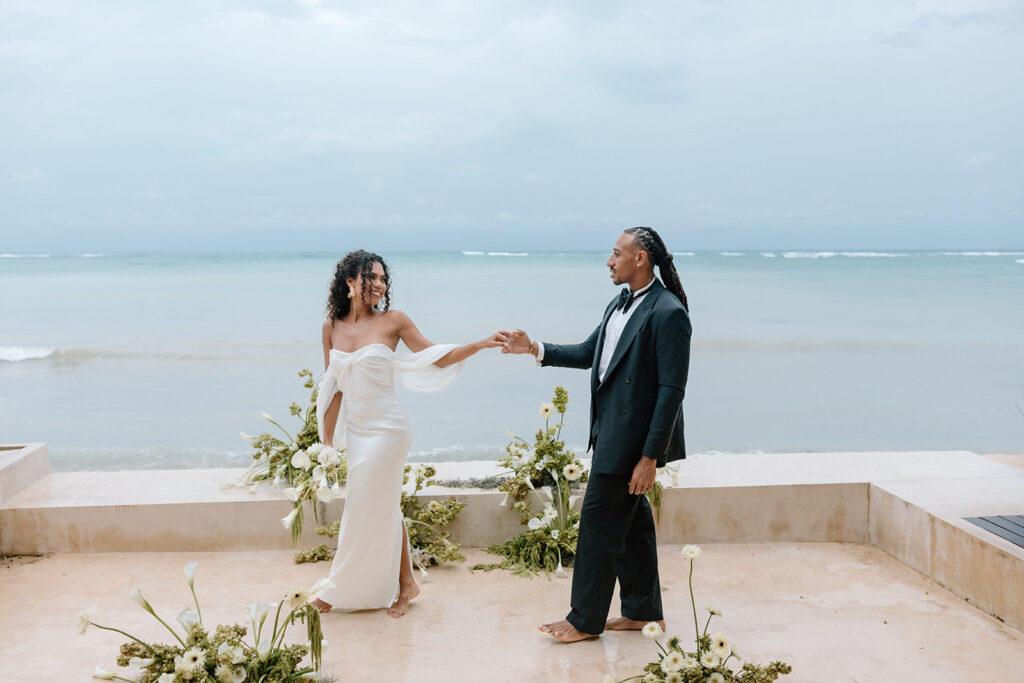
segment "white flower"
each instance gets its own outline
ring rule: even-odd
[[[80,635],[84,635],[90,623],[90,617],[87,612],[83,611],[78,616],[78,620],[79,618],[77,630]]]
[[[274,605],[264,602],[255,602],[248,606],[250,616],[252,621],[261,625]]]
[[[580,466],[574,463],[569,463],[563,468],[562,472],[567,481],[574,482],[580,479],[582,472]]]
[[[266,638],[261,640],[257,646],[257,654],[261,660],[265,660],[270,651],[272,644],[270,638]]]
[[[286,517],[282,518],[281,522],[286,530],[290,530],[295,519],[299,511],[299,507],[295,507]]]
[[[157,679],[157,683],[175,683],[175,678],[176,678],[175,674],[169,673],[164,673]]]
[[[301,607],[310,601],[311,597],[307,591],[300,589],[291,589],[285,596],[283,600],[285,606],[289,611],[289,612]]]
[[[549,419],[554,412],[554,408],[552,404],[544,403],[541,407],[539,416],[545,419]]]
[[[561,559],[559,559],[558,564],[555,571],[555,575],[560,578],[567,578],[567,574],[562,564]]]
[[[542,461],[538,460],[534,465],[534,469],[538,471],[543,471],[544,469],[544,464]]]
[[[558,538],[560,533],[558,529],[554,529],[550,531],[551,535],[554,540],[558,540]]]
[[[326,476],[327,476],[325,467],[322,465],[318,465],[313,468],[311,475],[313,479],[326,480]]]
[[[529,530],[537,530],[547,525],[545,523],[541,518],[534,517],[529,520],[528,525]]]
[[[244,649],[240,646],[233,646],[227,642],[222,642],[218,648],[217,661],[223,664],[237,664],[244,660]]]
[[[326,450],[333,451],[336,453],[335,449],[325,446],[322,442],[317,442],[307,447],[306,452],[311,455],[315,456]]]
[[[194,587],[194,576],[198,561],[193,561],[186,564],[183,570],[190,588]]]
[[[259,417],[269,422],[273,422],[273,418],[267,412],[263,411],[262,410],[259,416]]]
[[[114,674],[103,669],[98,666],[94,668],[93,677],[98,679],[111,680],[114,678]]]
[[[681,549],[681,554],[685,559],[693,560],[700,556],[702,551],[700,547],[696,545],[686,545]]]
[[[642,634],[648,638],[655,639],[663,635],[663,630],[657,622],[651,621],[653,622],[647,622],[642,628]]]
[[[708,606],[706,608],[710,615],[715,616],[722,616],[722,612],[714,607]]]
[[[683,683],[682,675],[678,672],[667,673],[665,680],[665,683]]]
[[[705,652],[700,659],[700,664],[706,668],[715,668],[720,664],[720,660],[718,656],[711,652]]]
[[[290,487],[283,490],[282,492],[290,502],[298,502],[300,497],[301,493],[300,489],[294,487]]]
[[[155,660],[154,658],[147,658],[131,657],[129,660],[129,667],[139,669],[143,669],[153,664]]]
[[[731,646],[728,640],[721,634],[717,634],[712,636],[710,648],[713,653],[723,660],[731,654]]]
[[[643,683],[657,683],[658,679],[653,673],[647,673],[642,680]]]
[[[683,660],[681,669],[691,670],[690,669],[698,668],[701,664],[694,657],[690,656],[686,656]]]
[[[291,457],[291,465],[296,468],[304,470],[309,468],[311,464],[310,458],[305,451],[299,450]]]
[[[256,437],[248,434],[243,431],[241,433],[240,431],[240,436],[243,440],[252,441],[256,439]]]
[[[233,669],[227,665],[221,665],[216,668],[215,674],[216,680],[220,683],[242,683],[246,677],[246,670],[240,666]]]
[[[604,678],[604,682],[602,683],[617,683],[617,679],[615,679],[613,675],[609,674],[606,674]]]
[[[186,633],[191,629],[192,625],[199,622],[199,615],[189,608],[184,608],[178,615],[176,619],[183,627]]]
[[[317,681],[321,680],[321,673],[314,671],[299,675],[299,680],[312,680]]]
[[[192,647],[184,652],[183,654],[175,657],[175,671],[181,674],[185,679],[190,679],[192,675],[202,672],[205,667],[206,659],[206,654],[200,647]]]
[[[427,507],[429,511],[435,512],[442,509],[442,505],[436,500],[433,500],[428,503]]]
[[[678,671],[682,668],[684,660],[684,656],[680,653],[676,651],[670,651],[662,660],[661,665],[662,672],[669,673]]]
[[[713,672],[707,679],[707,683],[725,683],[726,680],[722,674],[717,672]]]
[[[155,615],[155,613],[152,607],[141,594],[141,588],[138,588],[131,593],[129,597],[147,611]]]
[[[332,494],[330,488],[326,485],[326,481],[322,481],[319,487],[316,492],[316,496],[319,501],[325,503],[329,503],[332,499]]]

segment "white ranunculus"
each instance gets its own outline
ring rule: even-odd
[[[286,497],[289,500],[294,503],[298,501],[301,494],[301,490],[295,487],[290,487],[283,490],[282,492]]]
[[[296,468],[304,470],[309,468],[311,464],[310,458],[305,451],[299,450],[293,454],[291,461],[291,465]]]
[[[319,501],[325,503],[329,503],[332,499],[332,494],[330,488],[326,485],[326,481],[321,481],[320,485],[316,492],[316,496]]]
[[[282,524],[286,530],[290,530],[295,519],[299,511],[299,507],[295,507],[288,515],[281,520]]]
[[[193,561],[186,564],[183,570],[190,588],[194,587],[194,576],[198,561]]]
[[[702,551],[700,547],[696,545],[689,544],[684,546],[681,551],[681,555],[686,559],[693,560],[700,556]]]
[[[155,659],[153,658],[147,658],[131,657],[129,660],[129,667],[139,669],[143,669],[149,666],[154,663]]]
[[[327,448],[324,444],[320,442],[316,442],[308,447],[306,450],[309,454],[314,455],[318,455],[322,452]],[[332,447],[330,450],[334,450]]]
[[[646,637],[653,639],[655,639],[663,635],[663,630],[657,622],[651,621],[653,622],[647,622],[642,628],[642,634]]]
[[[94,678],[106,680],[111,680],[114,678],[114,674],[96,666],[92,675]]]
[[[90,617],[88,613],[83,611],[78,616],[78,632],[80,635],[84,635],[90,623]]]
[[[183,627],[186,633],[191,629],[192,625],[199,622],[199,615],[194,611],[189,608],[185,608],[177,615],[176,619]]]

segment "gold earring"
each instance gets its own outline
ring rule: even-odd
[[[355,289],[350,287],[347,297],[352,300],[355,296]]]

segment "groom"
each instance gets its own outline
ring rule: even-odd
[[[592,467],[582,507],[571,595],[571,610],[565,620],[543,625],[538,628],[565,643],[597,637],[604,630],[639,630],[649,621],[660,622],[664,629],[653,516],[645,495],[655,483],[656,468],[685,457],[682,404],[688,371],[691,326],[688,315],[688,304],[669,251],[658,234],[649,227],[627,228],[617,239],[607,263],[614,285],[628,285],[606,307],[601,323],[584,342],[572,345],[541,344],[520,330],[510,333],[504,353],[532,353],[540,365],[591,369],[591,409],[589,449],[593,449]],[[619,584],[622,617],[606,621],[616,580]],[[654,275],[654,266],[659,268],[661,282]]]

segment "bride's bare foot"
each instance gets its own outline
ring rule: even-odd
[[[597,638],[598,635],[581,632],[565,619],[561,621],[545,624],[538,627],[538,629],[565,643],[568,643]]]
[[[618,617],[607,620],[605,630],[642,630],[645,624],[650,622],[634,620],[623,617]],[[665,629],[665,624],[664,620],[657,621],[663,632]]]
[[[411,601],[420,594],[420,590],[418,585],[414,580],[406,584],[402,584],[399,595],[395,602],[387,611],[388,615],[394,618],[399,618],[407,613]]]
[[[321,613],[327,613],[332,609],[332,605],[321,600],[318,598],[313,601],[313,604],[317,610]]]

